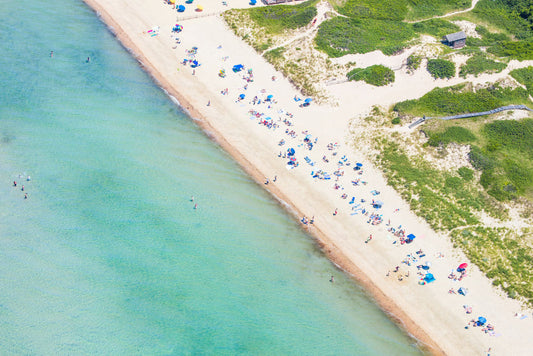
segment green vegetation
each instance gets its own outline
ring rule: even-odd
[[[409,10],[406,19],[411,20],[421,19],[435,17],[433,16],[443,15],[450,12],[465,9],[471,6],[471,0],[405,0],[408,4]]]
[[[427,69],[435,79],[440,78],[450,78],[455,76],[455,66],[454,62],[449,61],[442,59],[430,59],[427,63]]]
[[[366,19],[357,20],[343,17],[336,17],[321,24],[318,31],[315,41],[317,48],[325,52],[331,57],[339,57],[347,54],[356,53],[366,53],[378,49],[387,55],[391,55],[399,51],[407,46],[407,42],[412,39],[415,35],[410,25],[402,22],[386,21],[382,20]]]
[[[455,171],[443,171],[435,168],[423,158],[424,154],[419,156],[409,157],[402,148],[401,137],[393,136],[373,139],[380,152],[377,158],[385,174],[389,184],[397,190],[419,216],[423,217],[436,231],[449,232],[454,245],[461,248],[469,258],[474,263],[492,280],[495,286],[501,286],[511,298],[519,298],[533,306],[533,252],[530,246],[531,232],[527,230],[517,231],[507,228],[488,227],[477,219],[478,213],[484,212],[497,219],[506,219],[507,212],[498,201],[490,196],[494,193],[492,185],[482,190],[473,170],[467,167],[462,167]],[[457,126],[458,122],[440,121],[433,121],[426,123],[431,127],[423,129],[431,138],[439,134],[449,142],[468,142],[478,144],[472,151],[481,152],[486,156],[477,158],[482,166],[508,178],[493,176],[488,179],[507,183],[507,189],[512,190],[509,184],[528,184],[525,197],[531,200],[532,196],[527,191],[531,191],[533,184],[533,146],[527,143],[533,138],[533,120],[527,119],[518,122],[507,120],[486,123],[473,120],[460,121],[465,127]],[[495,140],[503,144],[495,151],[488,152],[490,145],[494,146]],[[515,135],[524,131],[530,132],[516,139]],[[520,195],[520,189],[515,187],[515,197]],[[524,160],[517,158],[525,155],[530,158]],[[509,157],[513,157],[514,165],[508,162]],[[482,171],[481,184],[486,172]],[[496,127],[492,124],[502,125],[505,127]]]
[[[443,172],[431,167],[429,163],[421,159],[410,160],[397,143],[383,138],[381,142],[381,154],[377,157],[384,170],[389,184],[394,187],[418,214],[426,219],[431,226],[438,231],[445,231],[462,226],[480,224],[473,212],[481,209],[484,201],[483,193],[469,185],[465,184],[465,180],[452,174]]]
[[[506,68],[506,64],[489,59],[484,53],[477,53],[468,59],[464,65],[462,65],[460,70],[459,75],[464,78],[469,74],[478,75],[478,74],[487,72],[490,73],[496,73],[501,71]]]
[[[270,33],[280,33],[285,30],[303,27],[310,23],[317,14],[317,11],[315,6],[318,0],[311,0],[295,5],[282,5],[255,7],[248,10],[240,10],[243,11],[249,11],[251,19]]]
[[[407,13],[407,2],[403,0],[382,1],[378,0],[347,0],[342,6],[337,7],[337,11],[341,14],[351,18],[366,18],[383,20],[402,21]]]
[[[495,228],[476,226],[457,229],[451,232],[452,242],[463,249],[470,260],[478,266],[487,276],[493,280],[493,285],[499,286],[512,298],[523,297],[526,303],[533,306],[533,256],[527,242],[528,238],[525,234],[519,234],[504,228]]]
[[[422,57],[414,54],[411,54],[407,59],[407,68],[412,71],[417,70],[419,67],[421,63],[422,59]]]
[[[438,15],[442,15],[448,12],[468,8],[471,4],[471,0],[390,0],[386,1],[378,0],[349,0],[345,1],[331,1],[337,4],[336,8],[338,12],[348,17],[355,18],[369,18],[387,20],[401,21],[405,19],[410,20],[429,18]]]
[[[427,34],[435,37],[440,40],[443,36],[460,31],[460,27],[448,21],[441,19],[432,19],[420,22],[412,24],[412,26],[414,31],[418,33]]]
[[[533,67],[529,67],[518,69],[516,69],[510,72],[510,75],[514,78],[520,83],[526,86],[527,89],[530,95],[533,95]]]
[[[533,38],[533,32],[531,31],[533,23],[533,18],[532,16],[533,8],[531,0],[480,0],[473,11],[480,18],[496,26],[505,30],[513,35],[520,40],[528,40]]]
[[[429,137],[428,144],[432,146],[446,146],[452,142],[460,144],[471,144],[471,151],[469,157],[472,166],[481,172],[480,183],[491,196],[498,200],[503,201],[520,197],[533,198],[533,144],[533,119],[525,119],[520,121],[506,120],[495,121],[490,123],[474,125],[467,120],[466,123],[459,122],[440,124],[445,128],[440,127],[436,129],[427,128],[423,129]],[[450,126],[454,125],[465,125],[468,124],[473,125],[472,130],[462,126]]]
[[[529,60],[533,59],[533,42],[526,42],[522,41],[518,42],[508,41],[503,42],[498,42],[495,46],[488,48],[488,52],[500,57],[508,57],[513,58],[519,60]]]
[[[476,26],[476,31],[482,38],[471,37],[467,37],[467,43],[466,41],[467,46],[492,46],[500,42],[505,41],[509,41],[509,37],[505,34],[501,33],[493,33],[483,26],[480,25]]]
[[[521,104],[532,105],[529,100],[527,91],[522,88],[503,88],[497,84],[492,85],[491,87],[478,89],[475,92],[465,84],[443,88],[436,88],[423,96],[420,99],[404,101],[396,104],[393,109],[401,115],[436,116],[442,116],[485,111],[491,110],[501,106],[513,104]]]
[[[359,81],[363,80],[369,84],[376,86],[382,86],[387,85],[394,82],[395,78],[394,72],[389,68],[382,65],[375,65],[365,68],[356,68],[352,70],[347,74],[347,78],[351,81]]]
[[[484,28],[476,28],[483,38],[482,41],[471,39],[467,41],[468,44],[485,45],[489,45],[488,52],[500,57],[508,57],[522,60],[533,59],[533,4],[531,0],[481,0],[474,10],[474,14],[478,17],[487,22],[502,29],[515,37],[519,41],[511,41],[508,36],[501,34],[496,34],[482,33]]]
[[[442,145],[446,146],[448,143],[453,142],[463,144],[472,142],[476,140],[476,136],[469,130],[463,127],[457,126],[451,126],[446,128],[444,132],[439,132],[429,131],[428,135],[429,137],[428,144],[431,146],[437,147]]]

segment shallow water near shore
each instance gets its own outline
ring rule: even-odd
[[[204,135],[148,77],[87,6],[79,1],[54,0],[29,4],[0,0],[5,31],[0,34],[0,84],[0,280],[3,288],[0,294],[0,354],[234,354],[415,355],[421,352],[367,297],[364,292],[333,266],[275,200],[248,178],[231,158]],[[335,283],[328,282],[331,275],[335,275]]]

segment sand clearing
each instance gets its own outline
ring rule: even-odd
[[[176,10],[161,1],[123,0],[87,0],[158,82],[176,98],[205,131],[235,158],[249,174],[288,206],[298,219],[306,217],[304,228],[314,235],[332,260],[361,282],[381,306],[434,354],[479,355],[492,348],[491,354],[526,355],[531,351],[530,330],[533,325],[531,311],[526,311],[515,301],[502,297],[476,267],[469,266],[462,281],[447,278],[453,270],[456,278],[461,275],[455,270],[462,262],[468,262],[461,252],[453,248],[447,238],[437,234],[421,219],[409,211],[408,205],[386,183],[380,171],[363,157],[364,147],[353,149],[346,141],[350,119],[369,112],[374,104],[386,106],[398,101],[419,97],[436,86],[447,86],[463,80],[457,79],[435,81],[423,70],[411,75],[399,70],[395,84],[381,88],[350,82],[329,86],[330,93],[338,102],[339,106],[300,106],[305,100],[289,82],[259,55],[236,37],[216,14],[230,7],[204,3],[204,13],[212,15],[178,21],[184,27],[180,33],[171,33],[173,26],[178,23]],[[358,62],[375,64],[383,60],[401,63],[403,58],[383,57],[379,52],[359,57]],[[494,330],[471,326],[465,329],[471,319],[480,317],[485,317]],[[496,75],[475,77],[475,83],[507,77],[507,70]],[[427,272],[433,273],[437,281],[421,286],[420,281]],[[248,7],[247,1],[232,0],[229,5],[236,7]],[[412,244],[402,243],[408,234],[417,235]],[[244,66],[243,71],[233,72],[232,67],[238,63]],[[468,290],[466,297],[456,293],[460,286]],[[200,65],[195,68],[183,60],[197,60]],[[191,8],[181,16],[200,15]],[[384,204],[378,210],[372,206],[372,202]],[[361,169],[353,170],[357,163],[362,163]],[[225,70],[225,78],[219,75],[221,69]],[[517,319],[515,312],[527,317]],[[291,147],[295,156],[287,156]]]

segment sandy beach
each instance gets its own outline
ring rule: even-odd
[[[250,6],[246,0],[230,0],[227,7],[220,2],[205,2],[203,12],[196,12],[190,7],[178,22],[176,9],[162,1],[120,0],[85,0],[169,95],[175,98],[204,131],[236,160],[256,181],[273,194],[317,241],[331,260],[366,288],[370,295],[398,324],[419,341],[422,348],[433,354],[462,355],[499,355],[529,355],[531,347],[530,338],[533,315],[516,301],[507,298],[443,236],[433,231],[427,223],[410,211],[408,205],[386,182],[380,171],[363,155],[365,147],[352,147],[348,141],[350,121],[367,113],[377,104],[385,107],[399,101],[418,97],[437,86],[446,86],[465,81],[460,78],[436,81],[422,69],[411,75],[398,70],[396,84],[378,88],[361,83],[346,82],[327,87],[339,105],[318,105],[313,102],[306,107],[300,105],[306,100],[283,76],[228,29],[219,13],[232,7],[243,8]],[[356,57],[357,63],[376,64],[388,61],[390,66],[400,65],[408,51],[397,57],[386,57],[378,52]],[[505,77],[512,68],[528,64],[512,62],[507,70],[495,75],[482,75],[474,80],[480,83]],[[494,329],[469,324],[482,315]],[[420,283],[426,272],[428,267],[437,280],[426,284]],[[456,268],[463,263],[469,263],[466,276],[460,279]],[[408,233],[417,236],[412,243],[404,243]],[[180,32],[171,32],[176,23],[184,27]],[[241,63],[244,69],[234,73],[232,67]],[[468,291],[465,296],[455,292],[461,287]]]

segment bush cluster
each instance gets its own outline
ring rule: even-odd
[[[347,75],[348,80],[353,81],[360,81],[362,80],[369,84],[376,86],[382,86],[387,85],[394,82],[395,78],[395,73],[389,68],[382,65],[375,65],[365,68],[356,68],[350,71]]]
[[[404,101],[396,104],[393,109],[401,115],[411,115],[442,116],[486,111],[494,109],[498,107],[513,104],[522,104],[531,105],[527,90],[520,87],[512,89],[508,87],[503,88],[496,84],[491,87],[477,90],[474,92],[471,90],[465,90],[463,85],[444,88],[436,88],[418,99]]]
[[[427,69],[430,73],[435,79],[440,78],[451,78],[455,76],[455,66],[454,62],[442,59],[430,59],[427,63]]]
[[[484,53],[476,53],[471,57],[467,60],[465,64],[461,66],[460,70],[459,75],[464,78],[469,74],[477,75],[484,72],[495,73],[501,72],[502,70],[506,68],[506,64],[489,59]]]
[[[514,78],[520,83],[526,86],[527,89],[530,95],[533,95],[533,67],[531,66],[524,68],[516,69],[510,72],[510,75]]]
[[[308,25],[317,14],[316,4],[318,0],[311,0],[295,5],[282,5],[255,7],[248,10],[251,18],[255,22],[260,26],[265,28],[266,31],[272,33],[279,33],[285,30],[299,28]]]

